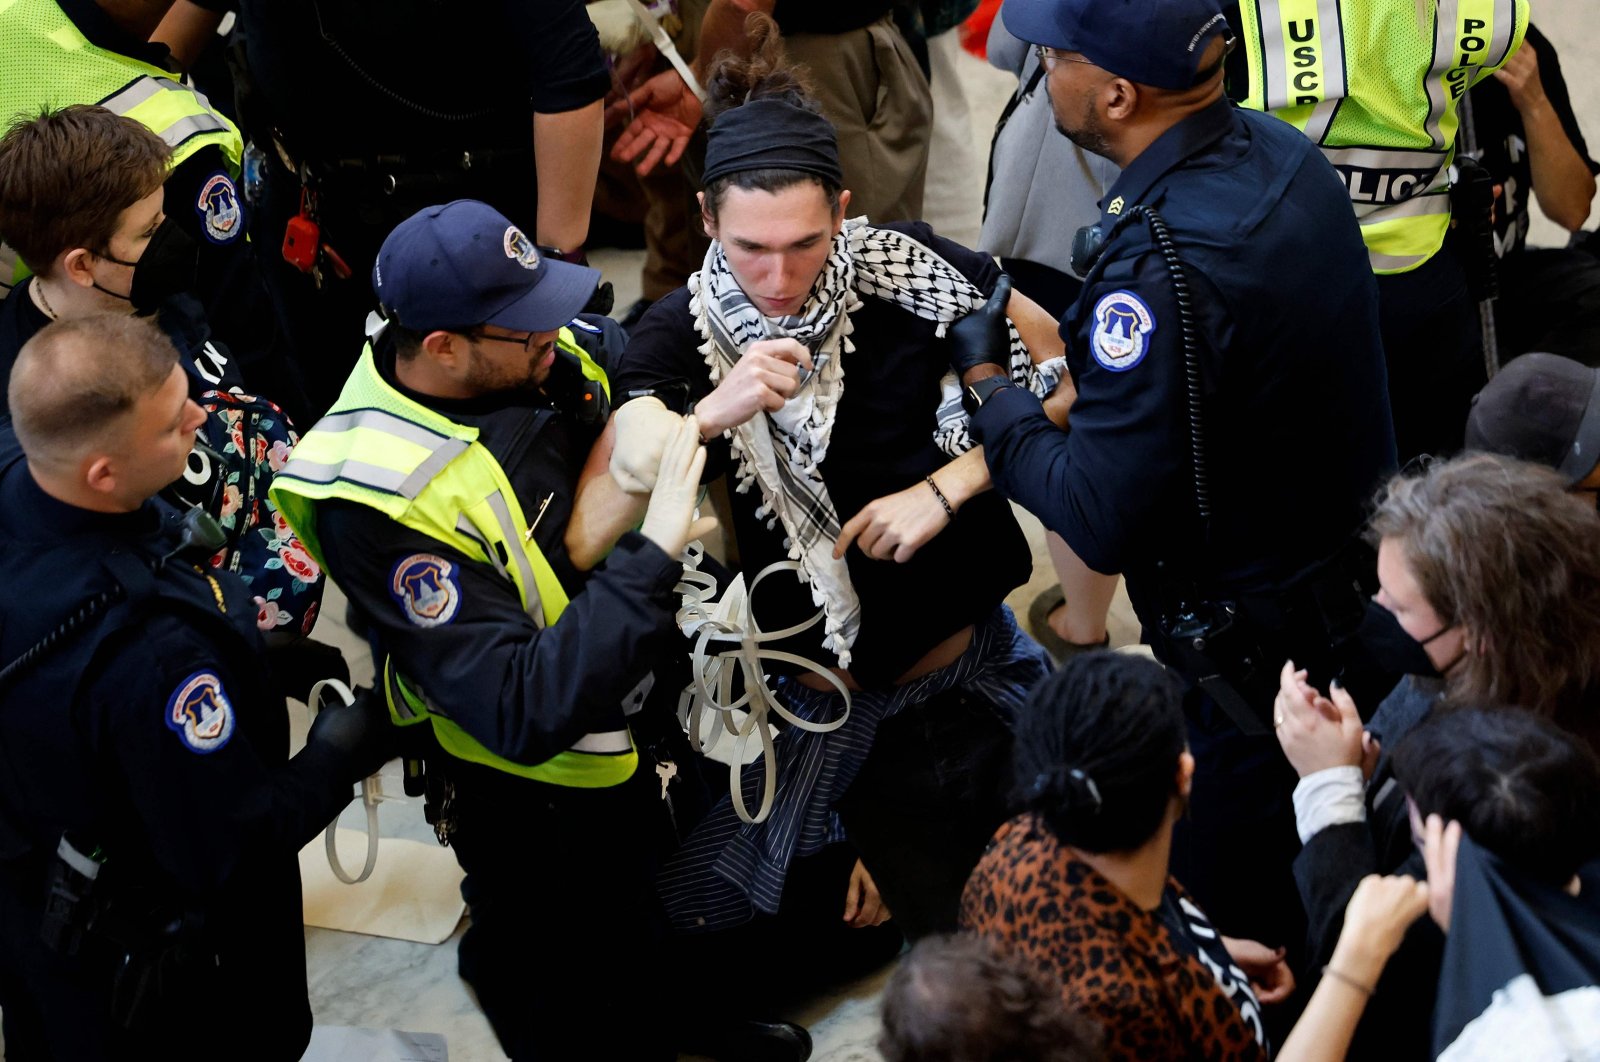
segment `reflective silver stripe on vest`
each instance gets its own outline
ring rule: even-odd
[[[1348,78],[1343,47],[1343,39],[1338,6],[1339,0],[1317,0],[1317,16],[1323,32],[1319,35],[1322,45],[1322,84],[1319,90],[1323,98],[1313,110],[1305,130],[1306,135],[1315,142],[1321,143],[1330,128],[1335,114],[1348,92]]]
[[[469,441],[438,433],[408,420],[377,409],[363,409],[323,417],[313,431],[334,434],[363,429],[390,436],[431,450],[422,462],[409,473],[347,459],[333,466],[293,456],[279,474],[312,483],[327,484],[342,479],[353,484],[395,494],[412,501],[442,469],[470,447]]]
[[[1442,132],[1443,118],[1449,108],[1476,79],[1470,71],[1492,68],[1505,60],[1515,33],[1517,0],[1493,0],[1491,35],[1482,48],[1471,52],[1458,48],[1457,30],[1461,15],[1461,0],[1438,0],[1435,16],[1434,61],[1426,81],[1430,110],[1425,128],[1434,146],[1441,149],[1449,147]],[[1458,92],[1453,92],[1443,76],[1468,54],[1478,61],[1465,68],[1469,72]]]
[[[389,692],[389,699],[397,715],[407,720],[415,720],[420,716],[413,710],[405,695],[398,672],[389,661],[384,668],[386,674]]]
[[[394,436],[422,447],[431,449],[451,436],[425,427],[407,419],[376,409],[368,408],[326,415],[316,423],[315,430],[327,433],[340,433],[357,428],[366,428]]]
[[[1364,225],[1404,218],[1422,217],[1437,214],[1449,214],[1451,206],[1446,182],[1441,182],[1439,192],[1419,196],[1397,203],[1355,203],[1356,213],[1359,222]]]
[[[1419,265],[1429,257],[1424,255],[1389,255],[1377,253],[1369,249],[1368,254],[1370,267],[1375,271],[1385,270],[1394,271],[1403,271],[1411,269]]]
[[[205,114],[185,116],[163,129],[153,130],[171,147],[175,148],[196,135],[227,130],[227,124],[209,110],[209,104],[205,99],[179,83],[163,78],[142,76],[122,89],[100,101],[100,105],[120,115],[124,115],[161,92],[176,91],[195,96],[200,104],[207,109]]]
[[[1323,147],[1323,152],[1345,185],[1357,217],[1365,220],[1381,213],[1384,219],[1435,212],[1429,208],[1420,211],[1405,209],[1406,205],[1448,187],[1448,175],[1444,169],[1449,155],[1445,152],[1360,147],[1340,148]]]
[[[501,492],[497,490],[485,500],[500,526],[501,538],[507,545],[507,551],[518,567],[528,599],[525,608],[539,629],[543,629],[546,625],[539,592],[532,566],[522,545],[523,540],[512,520],[509,508]]]
[[[1340,104],[1348,92],[1348,74],[1346,68],[1338,0],[1315,0],[1315,16],[1290,20],[1287,41],[1281,4],[1265,0],[1256,6],[1264,66],[1263,103],[1268,112],[1314,103],[1304,133],[1319,144],[1326,135]]]
[[[510,574],[501,560],[498,553],[489,541],[464,514],[458,514],[456,530],[477,542],[491,564],[502,578],[511,581]]]
[[[571,746],[569,750],[584,753],[605,755],[626,754],[632,750],[632,744],[627,729],[614,731],[591,733],[586,735]]]
[[[568,751],[599,755],[627,754],[633,747],[628,729],[611,731],[588,733],[571,745]],[[426,706],[428,713],[446,719],[450,718],[424,690],[411,684],[402,687],[399,673],[391,664],[387,669],[391,699],[398,714],[409,721],[419,717],[411,707],[402,690],[407,689]]]
[[[330,484],[340,480],[392,494],[401,494],[401,488],[407,481],[406,475],[398,471],[348,459],[333,465],[293,457],[291,452],[291,459],[277,475],[316,484]],[[408,495],[408,500],[414,499],[415,495]]]
[[[1487,50],[1488,54],[1485,60],[1486,67],[1495,67],[1504,63],[1508,57],[1515,34],[1516,22],[1516,10],[1519,0],[1496,0],[1494,15],[1495,20],[1494,35]]]
[[[1441,125],[1443,117],[1452,102],[1452,98],[1442,76],[1455,61],[1455,33],[1459,18],[1459,0],[1438,0],[1435,11],[1434,60],[1425,80],[1425,87],[1429,100],[1429,111],[1424,128],[1434,148],[1443,150],[1448,147],[1442,134]]]

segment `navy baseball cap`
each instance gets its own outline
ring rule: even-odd
[[[1170,90],[1191,88],[1211,37],[1232,35],[1218,0],[1005,0],[1000,16],[1007,31],[1024,42],[1081,54],[1106,71],[1138,83]]]
[[[456,330],[486,324],[517,331],[550,332],[569,324],[594,293],[601,277],[597,270],[545,257],[538,252],[532,239],[499,212],[483,202],[464,199],[422,210],[399,224],[382,244],[373,268],[373,289],[387,316],[411,331]]]

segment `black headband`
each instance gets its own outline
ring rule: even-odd
[[[812,174],[837,187],[844,185],[835,129],[831,123],[821,115],[780,99],[755,99],[719,115],[709,130],[702,185],[707,188],[715,181],[734,173],[759,169],[793,170]]]

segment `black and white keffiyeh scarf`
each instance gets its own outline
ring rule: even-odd
[[[771,338],[792,337],[810,350],[814,366],[797,393],[777,412],[757,416],[730,431],[738,465],[736,490],[743,493],[758,483],[764,499],[756,517],[783,525],[789,557],[799,561],[812,589],[813,602],[824,609],[825,645],[846,669],[860,623],[860,606],[844,561],[832,555],[842,524],[818,470],[827,452],[845,374],[840,355],[852,351],[850,313],[861,306],[863,294],[880,298],[937,325],[937,334],[984,303],[985,295],[965,276],[929,248],[900,232],[870,226],[864,217],[846,220],[807,302],[797,315],[766,319],[737,285],[719,241],[712,242],[701,270],[689,278],[692,311],[713,386],[720,382],[751,343]],[[953,458],[973,446],[956,375],[951,371],[942,380],[934,443]],[[1010,376],[1042,398],[1050,393],[1066,369],[1062,358],[1035,367],[1014,325],[1010,329]]]

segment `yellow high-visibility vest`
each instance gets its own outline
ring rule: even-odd
[[[1460,99],[1473,84],[1500,68],[1522,43],[1530,16],[1527,0],[1251,0],[1239,6],[1249,69],[1248,107],[1270,112],[1298,128],[1319,145],[1346,185],[1376,274],[1405,272],[1423,264],[1442,247],[1450,222],[1449,190]]]
[[[369,344],[331,411],[303,436],[272,483],[270,495],[314,559],[325,565],[316,519],[318,502],[337,498],[370,506],[399,523],[493,567],[515,586],[525,611],[542,627],[556,623],[570,600],[530,533],[527,518],[502,467],[477,438],[477,429],[462,425],[406,397],[380,376]],[[406,675],[404,661],[384,663],[383,676],[391,719],[400,726],[429,722],[442,749],[451,756],[523,777],[568,787],[597,788],[619,785],[634,774],[639,760],[627,729],[587,734],[567,750],[539,764],[519,764],[490,750],[442,712],[419,683]],[[578,358],[585,376],[609,389],[603,372],[562,328],[558,348]]]
[[[244,149],[240,131],[200,93],[178,82],[173,72],[99,47],[89,42],[53,0],[0,0],[0,38],[6,55],[0,65],[0,120],[7,124],[37,116],[42,110],[92,103],[140,122],[171,146],[173,168],[204,147],[218,146],[237,177]],[[31,273],[10,247],[0,243],[0,297]]]

